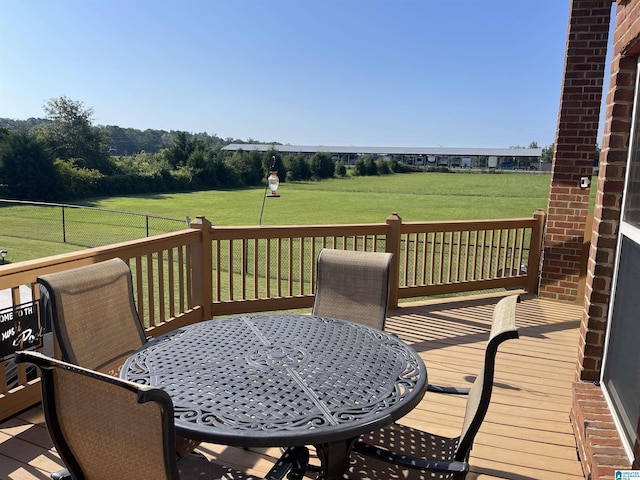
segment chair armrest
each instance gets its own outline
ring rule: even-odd
[[[468,462],[433,460],[405,455],[400,455],[381,448],[359,441],[354,444],[352,450],[367,456],[373,457],[388,463],[399,465],[403,467],[434,472],[464,473],[469,471],[469,466]]]
[[[455,394],[464,395],[468,395],[470,391],[470,388],[464,387],[442,386],[429,384],[427,387],[427,391],[435,392],[436,393]]]

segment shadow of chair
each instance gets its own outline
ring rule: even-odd
[[[313,315],[343,319],[367,325],[382,330],[386,319],[389,290],[389,273],[392,257],[390,253],[340,250],[324,248],[320,251],[317,262],[315,299],[312,311]]]
[[[375,431],[363,436],[354,444],[351,459],[350,472],[363,478],[386,480],[395,478],[412,479],[435,478],[464,479],[469,471],[469,455],[476,435],[485,417],[490,403],[493,386],[496,354],[500,344],[507,340],[519,338],[515,322],[515,307],[519,296],[513,295],[504,298],[497,303],[494,309],[491,331],[485,351],[484,364],[470,389],[430,386],[429,391],[446,394],[467,394],[468,398],[460,436],[454,438],[444,437],[398,424]]]
[[[48,430],[57,451],[74,479],[94,478],[99,479],[129,479],[146,478],[171,480],[205,478],[209,479],[222,478],[250,479],[255,478],[211,462],[201,455],[189,455],[178,459],[175,450],[174,414],[171,398],[161,389],[140,385],[51,358],[37,352],[25,352],[16,353],[16,363],[30,362],[40,368],[43,406]],[[290,478],[303,479],[308,459],[307,447],[291,447],[269,471],[266,480],[283,479],[288,473]]]

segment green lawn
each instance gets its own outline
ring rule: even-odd
[[[418,173],[372,177],[352,177],[314,182],[285,182],[280,185],[278,198],[266,198],[262,225],[366,223],[384,222],[389,213],[396,212],[406,221],[429,221],[529,217],[539,208],[546,210],[550,178],[548,174],[530,174],[524,173],[502,174]],[[215,225],[258,225],[264,196],[264,187],[238,190],[224,190],[91,199],[77,204],[108,209],[179,219],[204,215]],[[0,230],[0,248],[8,251],[7,261],[16,262],[85,248],[69,243],[61,243],[60,213],[53,209],[39,209],[50,211],[46,219],[26,207],[5,207],[1,209],[3,226]],[[121,240],[109,239],[109,232],[117,229],[110,223],[90,218],[100,213],[83,210],[83,223],[75,227],[94,237],[103,239],[108,243]],[[80,212],[67,213],[67,223]],[[174,229],[184,228],[178,222]]]
[[[420,221],[531,216],[538,207],[546,210],[550,176],[543,174],[484,174],[413,173],[374,177],[351,177],[313,182],[285,182],[280,185],[278,198],[266,198],[262,224],[270,225],[349,223],[363,223],[382,222],[392,212],[397,212],[405,221]],[[203,215],[215,224],[226,225],[258,225],[263,198],[264,187],[239,190],[194,192],[190,193],[97,199],[85,204],[99,207],[144,213],[175,218]]]

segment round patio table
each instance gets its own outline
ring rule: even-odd
[[[295,314],[262,314],[215,319],[179,328],[150,341],[130,356],[123,366],[120,376],[128,380],[161,388],[173,399],[176,431],[179,435],[201,441],[244,447],[315,445],[321,462],[321,479],[342,478],[347,468],[350,448],[359,435],[390,424],[412,410],[423,397],[427,383],[427,371],[422,359],[414,350],[395,336],[363,325],[337,319]]]

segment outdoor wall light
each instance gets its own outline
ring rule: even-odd
[[[580,178],[580,187],[581,189],[585,189],[588,188],[591,182],[591,180],[589,177],[585,176],[584,176]]]

